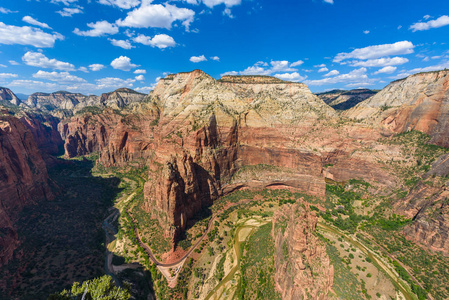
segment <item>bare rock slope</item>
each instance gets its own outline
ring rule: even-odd
[[[431,136],[431,143],[446,147],[449,147],[449,137],[447,133],[449,129],[449,120],[447,117],[449,109],[449,70],[415,74],[404,79],[392,82],[385,88],[374,96],[362,102],[350,110],[345,112],[345,116],[353,119],[364,120],[377,126],[381,126],[385,129],[395,132],[404,132],[412,130],[418,130]]]

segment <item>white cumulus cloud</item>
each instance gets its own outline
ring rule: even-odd
[[[324,77],[335,76],[340,74],[338,70],[333,70],[324,75]]]
[[[134,82],[137,80],[133,79],[124,79],[112,77],[107,77],[105,78],[98,79],[97,78],[96,83],[98,89],[107,89],[112,88],[116,89],[119,87],[132,87]]]
[[[93,71],[98,71],[104,68],[105,68],[105,66],[101,64],[91,64],[90,66],[89,64],[89,68]]]
[[[146,70],[142,69],[138,69],[133,72],[135,74],[146,74]]]
[[[18,74],[8,73],[0,73],[0,78],[17,78],[18,76]]]
[[[164,5],[160,4],[151,4],[153,0],[143,0],[141,6],[128,13],[126,18],[123,20],[120,19],[116,21],[116,24],[123,27],[143,28],[147,28],[151,27],[171,29],[173,21],[181,21],[183,26],[188,30],[191,22],[193,22],[195,13],[193,10],[179,7],[165,3]]]
[[[119,30],[117,26],[106,21],[98,21],[95,23],[88,23],[87,26],[93,29],[85,31],[82,31],[77,28],[73,31],[76,34],[82,36],[97,37],[107,35],[115,34],[119,32]]]
[[[323,0],[325,3],[334,4],[334,1],[332,0]]]
[[[134,38],[133,37],[133,41],[141,44],[159,48],[164,49],[168,47],[175,47],[176,43],[174,39],[170,36],[165,34],[161,34],[155,35],[152,39],[151,37],[141,34]]]
[[[32,75],[34,78],[43,79],[57,82],[62,83],[83,82],[86,82],[86,80],[82,78],[72,75],[67,72],[55,72],[57,71],[52,72],[48,72],[40,70],[36,73]]]
[[[304,62],[305,61],[299,60],[290,64],[290,67],[294,67],[302,65]]]
[[[56,4],[61,3],[63,3],[64,5],[68,5],[67,6],[72,4],[73,3],[77,2],[79,0],[51,0],[51,2]]]
[[[418,22],[411,25],[409,29],[413,31],[413,32],[420,31],[428,30],[433,28],[437,28],[449,25],[449,16],[445,15],[443,15],[437,19],[426,22]]]
[[[413,74],[421,72],[427,72],[440,70],[449,69],[449,61],[446,61],[439,64],[426,67],[422,68],[417,68],[407,71],[403,71],[396,76],[394,77],[397,78],[401,78],[406,77]]]
[[[397,67],[391,66],[388,66],[384,67],[375,72],[374,74],[390,74],[396,71]]]
[[[83,13],[82,8],[66,8],[66,7],[61,10],[55,12],[57,13],[64,17],[70,17],[75,14],[79,14]]]
[[[215,6],[223,4],[227,7],[231,7],[233,6],[240,5],[241,4],[241,0],[202,0],[203,3],[210,8],[212,8]]]
[[[362,48],[358,48],[348,53],[340,53],[334,58],[333,62],[341,62],[347,59],[361,59],[359,60],[373,59],[388,56],[399,55],[410,54],[414,52],[414,46],[412,42],[408,41],[402,41],[391,44],[374,45]]]
[[[126,40],[123,40],[109,39],[112,45],[123,48],[124,49],[130,49],[134,48],[130,42]]]
[[[145,79],[144,75],[139,75],[134,78],[139,81],[144,81]]]
[[[47,58],[43,53],[37,52],[28,51],[23,55],[22,60],[26,65],[43,68],[49,68],[59,70],[68,71],[72,71],[76,68],[73,64],[66,62],[60,61],[55,59],[51,59]]]
[[[374,67],[381,67],[386,66],[401,65],[406,63],[410,61],[406,58],[402,57],[393,57],[391,58],[384,58],[374,59],[363,61],[354,61],[349,65],[353,66]]]
[[[203,61],[207,61],[207,58],[203,55],[199,56],[192,56],[190,59],[190,61],[194,63],[198,63]]]
[[[283,80],[297,82],[305,80],[308,77],[306,76],[301,76],[298,72],[295,72],[291,73],[286,73],[280,74],[276,74],[273,76]]]
[[[220,58],[217,56],[214,56],[212,57],[209,58],[215,61],[220,61]]]
[[[7,14],[12,13],[16,13],[16,11],[12,11],[6,8],[0,7],[0,13]]]
[[[57,90],[59,86],[55,83],[48,83],[39,81],[31,80],[13,80],[9,85],[9,86],[14,87],[19,87],[30,90],[37,91],[47,91],[49,92]]]
[[[368,78],[366,73],[367,69],[365,68],[359,68],[345,74],[341,74],[333,77],[328,77],[318,80],[306,80],[305,83],[309,85],[316,86],[326,85],[330,84],[343,83],[351,84],[352,83],[356,85],[361,85],[364,83],[371,83],[372,80]]]
[[[131,63],[131,59],[129,57],[125,56],[120,56],[120,57],[115,59],[111,62],[111,66],[115,69],[117,69],[125,71],[129,71],[134,68],[138,67],[138,65],[134,64]]]
[[[123,9],[129,9],[137,6],[140,4],[140,0],[99,0],[98,2],[105,5],[116,6]]]
[[[41,29],[27,26],[19,27],[20,26],[7,25],[1,22],[0,23],[0,44],[4,44],[11,45],[15,44],[24,45],[30,45],[39,48],[49,48],[53,47],[56,40],[63,40],[64,38],[61,34],[57,33],[49,34],[42,31]]]
[[[304,63],[300,60],[292,63],[286,60],[282,60],[280,61],[270,61],[270,63],[260,61],[242,71],[231,71],[221,74],[221,76],[228,75],[271,75],[275,73],[277,74],[275,76],[282,79],[294,81],[299,81],[304,79],[299,77],[301,76],[295,75],[299,71],[295,67]],[[285,77],[283,78],[276,76],[278,75]],[[288,78],[294,78],[294,80]]]
[[[48,24],[40,22],[30,16],[26,16],[22,18],[22,22],[23,21],[29,24],[37,26],[48,29],[52,29]]]
[[[326,67],[323,67],[319,69],[318,72],[322,73],[323,72],[327,72],[330,70]]]

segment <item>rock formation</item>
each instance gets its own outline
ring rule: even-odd
[[[283,300],[304,299],[327,299],[327,296],[332,287],[334,271],[327,254],[325,245],[315,236],[317,221],[315,213],[310,211],[304,204],[298,203],[292,205],[288,204],[276,211],[273,217],[273,228],[272,232],[275,243],[275,287],[281,294]]]
[[[20,105],[21,101],[20,100],[10,89],[6,88],[0,87],[0,103],[3,102],[7,102],[4,104],[10,103],[14,105]]]
[[[25,206],[36,203],[39,200],[52,198],[52,194],[48,184],[48,178],[46,166],[32,134],[28,128],[17,118],[10,115],[7,110],[3,109],[0,113],[0,196],[0,233],[0,264],[4,264],[12,257],[14,249],[17,247],[17,233],[15,232],[13,224],[19,213]]]
[[[346,110],[351,108],[370,97],[371,97],[377,93],[377,91],[366,89],[356,89],[347,91],[343,90],[334,90],[322,93],[315,94],[327,104],[333,108],[337,110]]]
[[[325,177],[343,181],[353,178],[372,180],[388,185],[393,181],[377,162],[354,156],[350,153],[362,147],[355,139],[364,138],[367,143],[373,142],[381,136],[369,128],[362,129],[350,126],[339,128],[330,124],[336,124],[338,118],[334,110],[310,92],[305,84],[288,82],[263,76],[228,76],[218,81],[201,71],[169,75],[160,81],[151,95],[142,103],[116,113],[110,109],[98,114],[88,113],[65,120],[58,126],[65,143],[65,150],[68,157],[98,152],[100,163],[106,166],[125,166],[131,162],[149,165],[148,181],[145,185],[145,209],[159,220],[167,235],[175,242],[189,219],[203,207],[209,205],[221,195],[243,187],[262,188],[273,186],[282,186],[321,196],[325,193]],[[282,168],[282,172],[262,172],[255,178],[244,173],[244,166],[265,165]],[[339,167],[322,169],[329,162]],[[240,180],[234,176],[241,168],[240,176]]]
[[[64,91],[60,91],[53,93],[35,93],[29,96],[26,103],[30,108],[35,108],[61,116],[69,116],[86,107],[92,106],[101,108],[108,107],[119,109],[127,105],[140,102],[145,98],[145,94],[139,93],[127,88],[121,88],[112,92],[103,94],[99,96],[92,95],[88,96],[78,93],[72,93]]]
[[[351,118],[361,120],[365,120],[365,122],[381,126],[385,129],[395,132],[404,132],[412,130],[418,130],[431,136],[431,143],[446,147],[449,147],[449,137],[447,133],[449,129],[449,123],[447,118],[449,107],[449,70],[415,74],[401,80],[394,81],[376,95],[360,103],[349,111],[345,112],[345,116]]]

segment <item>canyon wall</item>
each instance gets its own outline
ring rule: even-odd
[[[263,76],[227,76],[217,81],[200,70],[187,73],[172,74],[161,80],[144,102],[118,112],[108,109],[101,113],[87,113],[64,120],[58,127],[65,142],[65,154],[69,157],[99,152],[99,162],[105,166],[125,166],[130,163],[149,166],[148,180],[145,185],[145,210],[159,220],[167,235],[174,243],[189,219],[202,208],[209,205],[220,196],[236,189],[248,187],[261,189],[272,186],[279,186],[320,196],[325,194],[325,176],[341,182],[352,178],[375,180],[387,185],[393,180],[381,170],[381,166],[376,161],[353,155],[361,146],[355,139],[364,138],[367,143],[374,143],[381,135],[371,129],[352,126],[341,127],[335,111],[310,92],[306,85]],[[264,172],[250,178],[244,171],[244,166],[265,165],[282,168],[282,172]],[[323,168],[331,162],[341,167],[335,168]],[[234,176],[240,169],[239,178]]]
[[[49,186],[47,168],[37,144],[31,131],[17,118],[9,114],[6,109],[2,109],[0,113],[0,196],[0,229],[1,233],[0,238],[0,264],[5,264],[12,257],[14,249],[18,246],[18,237],[13,225],[22,209],[27,205],[36,204],[39,200],[46,199],[51,199],[53,196]]]

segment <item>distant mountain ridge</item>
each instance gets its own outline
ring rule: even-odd
[[[120,88],[110,92],[101,94],[100,96],[92,95],[87,96],[80,93],[74,93],[66,91],[59,91],[51,93],[36,92],[28,96],[27,97],[26,101],[22,101],[9,88],[0,87],[0,104],[7,105],[7,106],[12,105],[38,109],[59,116],[70,116],[86,107],[91,106],[102,108],[109,107],[116,109],[120,109],[130,104],[140,102],[145,98],[146,94],[140,93],[128,88]],[[25,96],[27,95],[21,94],[19,94]]]
[[[341,90],[337,89],[326,92],[320,93],[315,94],[327,104],[333,108],[337,110],[345,110],[349,109],[353,107],[359,103],[371,97],[378,92],[373,90],[367,89],[355,89],[347,91],[348,90]]]

